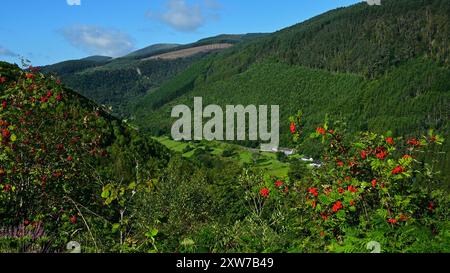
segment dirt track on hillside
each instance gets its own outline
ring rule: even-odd
[[[143,59],[143,61],[150,60],[158,59],[169,60],[173,60],[175,59],[188,57],[194,55],[198,53],[204,53],[216,50],[220,50],[224,49],[229,48],[234,45],[227,43],[219,43],[221,44],[216,44],[200,46],[186,49],[179,50],[167,53],[157,55],[147,58]]]

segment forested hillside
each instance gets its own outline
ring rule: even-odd
[[[300,109],[304,111],[307,129],[311,130],[316,122],[323,120],[326,114],[343,121],[351,132],[369,130],[379,132],[392,131],[400,135],[407,136],[433,128],[447,134],[449,130],[450,88],[449,51],[450,23],[450,0],[399,0],[395,1],[384,1],[382,6],[371,6],[360,4],[328,12],[305,22],[251,42],[238,45],[231,49],[197,63],[134,105],[135,119],[140,128],[158,134],[168,133],[171,125],[170,112],[172,106],[182,103],[192,105],[194,96],[202,96],[205,103],[232,104],[279,104],[281,109],[282,146],[290,145],[288,133],[288,117]],[[317,156],[318,150],[305,139],[301,152]],[[442,153],[446,165],[442,170],[448,174],[450,159],[448,153]],[[448,151],[450,146],[446,144],[443,151]]]
[[[206,45],[212,45],[226,43],[231,45],[263,36],[265,34],[247,34],[245,35],[221,35],[204,39],[194,43],[185,45],[171,44],[157,44],[136,51],[122,57],[113,59],[108,57],[94,56],[83,59],[64,62],[42,67],[42,72],[57,75],[70,87],[98,103],[112,108],[112,114],[122,118],[130,116],[130,103],[138,101],[144,96],[160,86],[166,81],[172,78],[197,61],[217,51],[201,52],[183,58],[167,59],[151,59],[155,56]]]

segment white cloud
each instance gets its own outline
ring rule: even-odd
[[[212,9],[218,9],[222,8],[222,4],[220,3],[216,0],[204,0],[205,7]]]
[[[118,30],[89,25],[78,25],[65,28],[60,31],[64,38],[75,47],[81,49],[90,54],[101,55],[116,57],[122,56],[128,53],[134,49],[134,42],[130,36]]]
[[[155,18],[168,25],[176,30],[181,31],[188,32],[195,31],[206,23],[206,18],[205,13],[212,9],[216,10],[220,8],[220,4],[215,0],[204,0],[200,3],[194,4],[190,4],[185,1],[187,0],[168,0],[165,10],[162,12],[156,13],[148,12],[148,17]]]
[[[2,56],[15,57],[19,55],[2,46],[0,46],[0,56]]]
[[[71,6],[80,6],[81,4],[81,0],[66,0],[67,4]]]

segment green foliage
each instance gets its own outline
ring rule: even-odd
[[[327,121],[323,127],[319,127],[310,137],[320,138],[325,148],[321,158],[322,166],[312,171],[311,175],[301,179],[300,183],[308,187],[304,202],[313,211],[311,231],[320,234],[324,239],[326,251],[337,252],[363,252],[369,240],[381,243],[385,252],[423,252],[421,240],[426,240],[431,246],[424,247],[429,251],[445,251],[446,248],[439,250],[434,246],[441,245],[441,236],[446,237],[448,232],[436,228],[448,226],[448,194],[441,190],[432,164],[420,160],[423,154],[429,152],[434,145],[442,145],[443,139],[430,130],[428,135],[418,139],[414,138],[407,140],[370,133],[363,133],[352,142],[345,139],[339,131],[330,128]]]
[[[126,190],[145,187],[152,179],[157,178],[161,168],[169,158],[169,152],[150,139],[142,137],[90,101],[63,87],[60,82],[50,77],[46,77],[34,68],[24,71],[15,66],[0,62],[0,77],[2,81],[0,87],[2,106],[0,110],[1,141],[0,148],[0,228],[8,230],[5,240],[23,240],[27,233],[12,232],[16,229],[25,228],[35,242],[47,237],[52,238],[42,247],[37,249],[32,242],[25,243],[31,247],[22,247],[22,251],[62,251],[69,240],[78,240],[83,242],[86,251],[98,251],[109,248],[117,242],[110,231],[110,225],[116,223],[121,215],[120,206],[125,206],[126,191],[118,186],[128,182]],[[100,196],[102,189],[108,204],[118,199],[118,207],[105,207]]]
[[[204,104],[233,105],[280,105],[281,120],[286,120],[300,108],[304,110],[305,130],[314,130],[314,124],[321,122],[326,112],[344,121],[349,133],[369,130],[380,134],[388,130],[399,136],[420,135],[431,127],[447,135],[450,129],[449,118],[450,62],[450,49],[446,40],[450,33],[448,18],[450,4],[449,0],[420,1],[398,0],[386,0],[382,6],[375,7],[362,3],[346,8],[334,10],[267,36],[236,45],[232,49],[210,56],[179,74],[145,97],[131,112],[135,113],[136,123],[140,129],[158,135],[169,134],[174,120],[170,118],[172,106],[183,104],[192,106],[194,96],[203,97]],[[439,157],[444,180],[449,181],[450,158],[447,152],[450,144],[446,143],[441,149]],[[300,153],[315,157],[320,153],[315,142],[307,138],[302,138],[305,143]],[[283,146],[291,146],[292,142],[288,132],[289,122],[281,124],[281,141]],[[240,142],[241,145],[256,147],[258,143]]]

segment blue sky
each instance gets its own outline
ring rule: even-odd
[[[77,59],[92,55],[106,55],[116,57],[123,55],[133,50],[157,43],[190,43],[203,38],[225,33],[230,34],[258,32],[272,32],[305,20],[328,10],[361,2],[356,0],[192,0],[39,0],[2,0],[0,23],[0,60],[19,63],[18,54],[28,59],[35,65],[44,65],[70,59]]]

